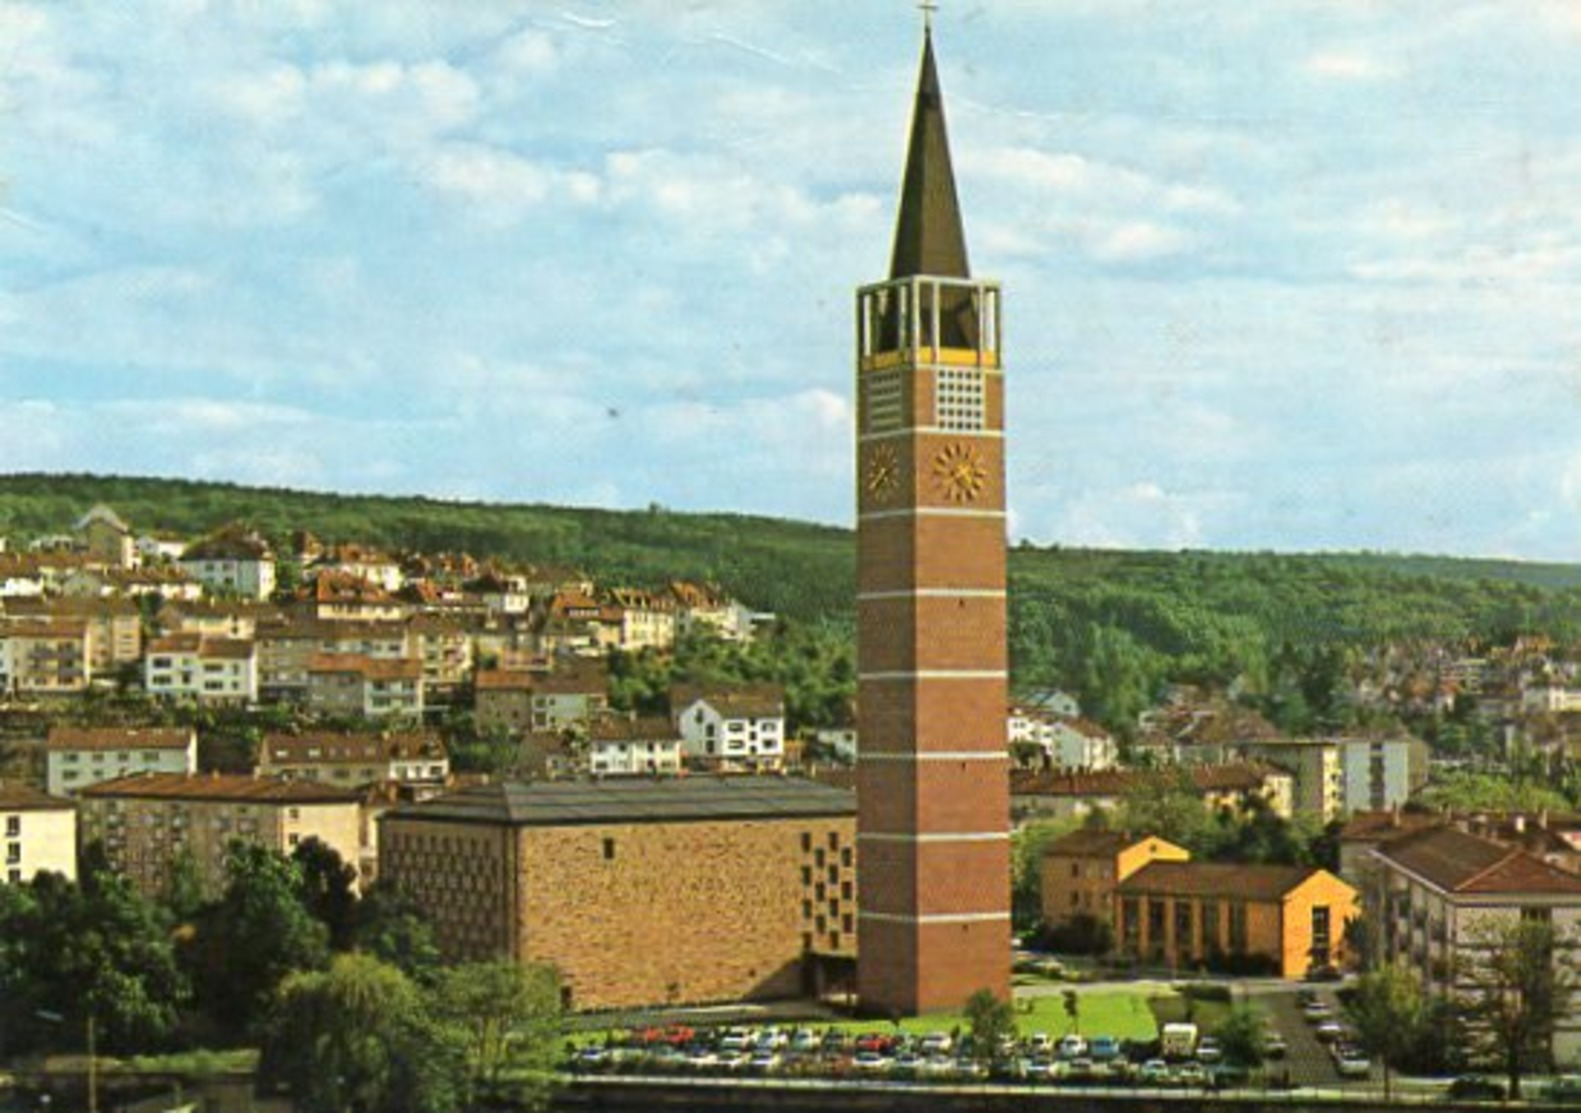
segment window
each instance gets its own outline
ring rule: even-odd
[[[616,846],[615,839],[611,838],[604,838],[602,842],[603,858],[607,861],[615,859]]]
[[[6,833],[7,837],[16,837],[20,835],[21,827],[21,818],[17,815],[12,815],[6,817]]]
[[[1231,903],[1229,911],[1228,931],[1229,937],[1229,952],[1235,954],[1244,954],[1247,949],[1247,916],[1246,905],[1241,902]]]
[[[1203,904],[1201,916],[1201,929],[1203,949],[1205,953],[1210,954],[1222,949],[1220,935],[1219,906],[1217,901],[1209,900]]]
[[[7,850],[7,864],[16,864],[20,862],[21,858],[21,843],[14,841],[8,843]]]
[[[1177,899],[1174,904],[1174,947],[1178,957],[1187,958],[1195,955],[1193,910],[1191,901]]]

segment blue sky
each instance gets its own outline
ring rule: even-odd
[[[0,0],[0,469],[93,471],[490,500],[739,511],[850,523],[853,288],[884,277],[919,44],[919,13],[906,0],[569,3],[83,3]],[[943,0],[935,32],[973,267],[1006,286],[1011,533],[1066,545],[1412,551],[1581,560],[1581,6],[1566,0]]]

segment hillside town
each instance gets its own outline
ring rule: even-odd
[[[583,571],[381,550],[297,533],[286,553],[236,524],[189,541],[136,532],[102,504],[62,533],[0,554],[0,628],[6,877],[11,886],[99,861],[153,901],[186,884],[211,901],[223,893],[238,842],[289,858],[308,845],[347,865],[353,891],[392,887],[417,905],[445,959],[505,957],[554,965],[566,1009],[609,1013],[740,1001],[854,1003],[857,942],[856,763],[863,747],[854,724],[802,724],[788,717],[783,684],[671,684],[660,712],[633,709],[611,692],[611,665],[628,655],[684,656],[694,642],[736,646],[775,640],[776,620],[714,587],[678,581],[655,587],[604,585]],[[1263,974],[1294,981],[1386,964],[1402,967],[1435,996],[1457,996],[1455,959],[1488,914],[1541,911],[1559,927],[1581,919],[1581,812],[1490,803],[1432,805],[1435,786],[1465,774],[1466,756],[1441,760],[1403,725],[1411,713],[1460,711],[1488,727],[1474,767],[1493,778],[1535,758],[1568,758],[1567,736],[1581,721],[1581,669],[1534,637],[1472,658],[1452,649],[1386,649],[1360,665],[1351,701],[1388,715],[1393,732],[1292,738],[1231,695],[1175,685],[1131,727],[1098,725],[1065,690],[1022,691],[1003,712],[1012,758],[1007,791],[1017,848],[1029,851],[1014,880],[1023,942],[1142,973]],[[1581,1004],[1554,1021],[1545,1044],[1554,1066],[1570,1065]],[[651,1060],[651,1051],[610,1049],[582,1061]],[[1350,1071],[1369,1062],[1347,1032]],[[736,913],[760,913],[749,934]]]

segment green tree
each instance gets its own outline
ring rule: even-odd
[[[410,896],[388,880],[375,881],[362,895],[353,914],[352,947],[394,965],[410,977],[426,985],[436,977],[441,961],[432,926],[422,910]]]
[[[1246,1067],[1254,1067],[1261,1064],[1264,1038],[1264,1026],[1261,1014],[1250,1005],[1242,1003],[1233,1007],[1216,1027],[1215,1033],[1220,1041],[1226,1061]]]
[[[1069,819],[1036,819],[1016,829],[1011,836],[1011,859],[1012,915],[1015,928],[1024,933],[1033,931],[1042,924],[1042,864],[1044,853],[1050,842],[1074,829],[1077,823]]]
[[[1121,803],[1118,811],[1117,828],[1139,835],[1152,834],[1185,847],[1197,854],[1208,853],[1217,842],[1218,826],[1186,770],[1182,768],[1165,768],[1150,774],[1149,778],[1139,781]]]
[[[265,1018],[281,981],[292,971],[323,969],[329,962],[328,931],[308,910],[301,899],[302,884],[300,867],[283,856],[262,847],[233,841],[226,858],[227,886],[221,898],[202,915],[193,947],[194,982],[201,1002],[214,1021],[233,1035],[240,1035]]]
[[[158,899],[173,925],[189,924],[198,917],[204,906],[204,895],[201,875],[195,858],[189,849],[183,848],[170,858],[166,883]]]
[[[984,988],[973,993],[965,1004],[963,1012],[967,1022],[974,1055],[994,1066],[1002,1066],[1005,1060],[1005,1050],[1017,1036],[1018,1026],[1013,1005],[1008,1001],[999,999],[990,989]]]
[[[283,982],[263,1033],[258,1076],[267,1083],[285,1086],[296,1106],[309,1111],[403,1112],[459,1110],[467,1101],[464,1036],[434,1020],[416,984],[394,967],[365,955],[338,955],[327,971],[293,973]]]
[[[291,854],[291,860],[296,866],[299,883],[297,893],[307,910],[325,926],[328,932],[330,947],[335,950],[348,950],[352,937],[357,898],[354,889],[358,875],[355,866],[347,865],[336,850],[315,836],[309,836],[302,841]]]
[[[1392,1070],[1417,1048],[1426,1019],[1427,1004],[1418,975],[1396,964],[1385,964],[1362,975],[1357,984],[1348,1007],[1349,1016],[1364,1045],[1378,1056],[1383,1066],[1385,1099],[1392,1097]]]
[[[24,887],[5,886],[0,898],[0,999],[9,1027],[6,1042],[22,1048],[39,1041],[59,1045],[85,1039],[91,1026],[97,1046],[112,1053],[157,1050],[172,1037],[187,990],[159,913],[125,878],[105,870],[91,870],[80,884],[53,873],[42,873]],[[51,1035],[40,1032],[45,1021],[55,1021]]]
[[[1551,919],[1517,917],[1489,918],[1477,925],[1459,959],[1463,987],[1468,990],[1461,1005],[1473,1036],[1479,1036],[1489,1055],[1505,1069],[1511,1099],[1519,1098],[1522,1074],[1529,1069],[1546,1069],[1553,1064],[1552,1045],[1554,1026],[1567,1013],[1577,987],[1572,947],[1558,939]]]
[[[546,1101],[561,1033],[560,984],[558,973],[550,966],[522,964],[507,959],[463,964],[440,971],[434,998],[445,1019],[467,1037],[468,1064],[474,1078],[492,1091],[500,1087],[502,1071],[509,1067],[524,1097],[538,1102]]]

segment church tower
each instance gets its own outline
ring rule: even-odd
[[[857,299],[858,717],[859,997],[865,1007],[900,1014],[959,1008],[979,988],[1009,997],[1011,935],[1007,758],[1006,542],[1000,292],[996,283],[970,277],[931,37],[926,31],[888,281],[860,288]]]

